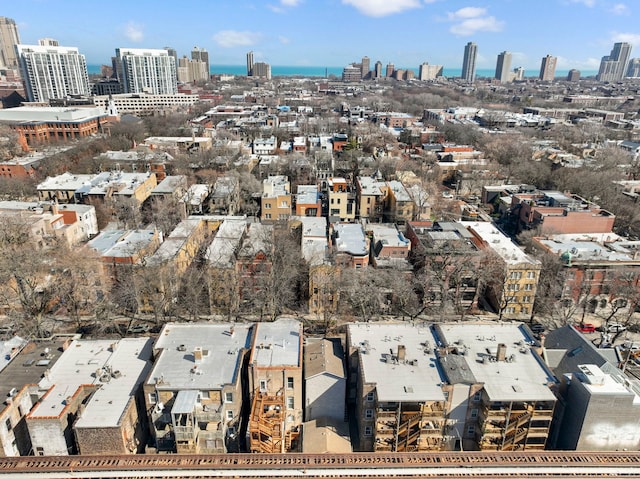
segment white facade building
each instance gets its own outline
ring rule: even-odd
[[[89,95],[90,91],[89,86],[88,74],[85,56],[79,53],[78,49],[74,47],[68,47],[37,45],[15,45],[22,77],[24,79],[26,92],[29,102],[47,102],[52,99],[61,99],[71,95]]]
[[[116,48],[116,56],[117,74],[125,93],[177,94],[177,83],[175,58],[163,49],[150,49]]]

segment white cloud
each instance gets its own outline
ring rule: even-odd
[[[286,37],[282,36],[279,36],[278,39],[282,44],[288,44],[290,43],[290,39]]]
[[[634,33],[614,32],[612,36],[613,42],[627,42],[635,46],[640,46],[640,34]]]
[[[296,7],[301,4],[302,0],[280,0],[280,3],[277,5],[268,4],[267,7],[275,13],[285,13],[286,8]]]
[[[139,24],[132,21],[129,21],[125,27],[125,31],[124,33],[126,38],[132,42],[138,42],[142,41],[144,37],[143,26]]]
[[[342,0],[343,4],[352,6],[364,15],[374,17],[382,17],[393,14],[399,13],[404,11],[421,7],[422,3],[420,0]]]
[[[231,48],[241,46],[250,46],[255,44],[262,38],[262,34],[256,32],[228,30],[224,30],[217,33],[213,36],[213,40],[222,48]]]
[[[280,0],[280,3],[284,6],[289,7],[293,7],[298,6],[301,2],[301,0]]]
[[[568,0],[572,3],[575,3],[582,4],[590,8],[595,6],[596,2],[596,0]]]
[[[486,8],[476,7],[465,7],[460,9],[455,12],[448,12],[448,18],[453,21],[463,19],[473,18],[482,16],[486,14]]]
[[[487,9],[479,7],[465,7],[453,12],[449,12],[447,15],[448,20],[455,23],[450,28],[450,32],[456,35],[463,36],[470,36],[480,31],[491,32],[498,32],[503,30],[504,23],[493,16],[487,14]]]
[[[614,5],[611,9],[611,12],[616,15],[624,15],[629,13],[629,9],[626,5],[622,3],[619,3]]]

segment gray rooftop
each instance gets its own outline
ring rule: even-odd
[[[152,195],[165,195],[172,194],[181,188],[185,188],[187,183],[185,175],[171,175],[165,177],[151,192]]]
[[[349,346],[359,348],[363,383],[372,383],[376,385],[378,402],[397,402],[444,401],[444,394],[440,386],[445,378],[441,375],[434,352],[435,340],[429,328],[405,323],[384,324],[380,323],[357,323],[348,325]],[[399,345],[404,345],[406,349],[405,361],[396,361]]]
[[[240,246],[244,234],[247,228],[247,223],[246,219],[225,219],[220,226],[207,250],[206,257],[210,266],[220,268],[232,268],[235,264],[235,256]]]
[[[637,262],[637,253],[640,248],[640,242],[636,241],[629,241],[613,233],[605,233],[601,234],[559,234],[539,239],[539,242],[556,254],[560,255],[564,253],[569,253],[572,262],[598,261],[617,262]]]
[[[148,384],[155,384],[157,389],[174,391],[186,389],[201,390],[220,390],[225,385],[235,384],[238,379],[243,349],[249,349],[252,329],[250,324],[212,324],[202,323],[186,324],[168,323],[163,328],[153,348],[159,352],[153,369],[148,380]],[[202,360],[196,362],[194,354],[195,348],[202,348]]]
[[[296,199],[297,204],[316,204],[319,200],[319,193],[317,185],[298,185]]]
[[[528,255],[516,244],[512,240],[497,229],[493,223],[475,221],[461,221],[460,223],[471,231],[476,233],[483,241],[490,248],[500,256],[506,263],[511,265],[524,263],[533,264],[539,264],[540,262],[534,258]]]
[[[435,329],[439,340],[445,346],[454,347],[463,352],[458,354],[459,358],[464,357],[469,372],[482,384],[491,401],[515,401],[556,400],[548,385],[555,382],[554,376],[531,346],[533,341],[528,332],[521,323],[488,323],[460,324],[449,323],[436,325]],[[493,360],[497,353],[498,344],[506,344],[506,361]],[[451,355],[447,355],[441,361],[446,362]]]
[[[88,246],[94,249],[104,257],[129,257],[148,246],[153,239],[156,233],[152,228],[148,230],[108,230],[101,233],[95,238],[88,242]]]
[[[262,322],[255,325],[256,330],[255,334],[251,361],[254,366],[261,367],[283,366],[288,367],[302,367],[301,360],[302,336],[302,323],[296,319],[282,318],[272,322]]]
[[[60,415],[66,406],[66,399],[75,394],[78,389],[85,385],[99,386],[98,390],[92,395],[83,412],[74,427],[113,427],[118,425],[125,408],[148,373],[151,364],[152,340],[148,338],[126,338],[115,342],[111,340],[74,340],[58,360],[39,383],[39,389],[49,391],[32,410],[29,415],[33,419]]]
[[[339,223],[334,225],[334,231],[336,235],[335,242],[338,252],[348,253],[354,256],[365,256],[369,254],[368,246],[364,232],[360,224],[355,224]]]

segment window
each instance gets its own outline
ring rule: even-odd
[[[521,309],[521,313],[524,314],[528,314],[529,312],[529,308],[527,307],[522,307]]]
[[[234,412],[231,410],[227,410],[226,413],[226,419],[229,420],[233,420],[234,416]]]
[[[153,392],[148,394],[149,403],[152,404],[152,405],[157,403],[158,398],[157,397],[157,393],[155,392]]]
[[[287,404],[287,409],[294,409],[294,397],[292,396],[287,396],[286,400]]]
[[[208,391],[201,391],[200,396],[201,394],[201,398],[206,399],[210,399],[210,392]]]
[[[478,410],[479,409],[475,408],[471,410],[470,418],[477,418],[478,416]]]
[[[5,423],[8,432],[9,430],[9,433],[12,429],[11,419],[7,419]]]
[[[367,394],[366,399],[367,402],[371,402],[374,401],[374,396],[375,396],[373,391],[372,391]]]
[[[260,386],[259,384],[260,392],[266,392],[267,388],[267,381],[265,380],[260,380]]]
[[[505,313],[512,314],[516,313],[515,312],[515,307],[508,307],[506,308],[505,309]]]
[[[224,402],[227,403],[232,403],[233,401],[233,393],[231,392],[225,392],[224,398]]]
[[[364,431],[364,436],[372,436],[372,427],[370,426],[365,426]]]
[[[527,279],[535,279],[536,275],[537,274],[533,271],[529,271],[528,273],[527,271]]]
[[[294,387],[294,378],[292,377],[287,377],[287,388],[289,389],[293,389]]]
[[[265,203],[264,208],[267,209],[271,209],[272,205],[271,207],[271,203]]]
[[[518,271],[514,271],[510,273],[510,279],[514,279],[518,280],[522,278],[522,272]]]
[[[533,289],[533,285],[532,283],[528,283],[524,285],[524,290],[527,291],[532,291]]]
[[[508,291],[519,291],[520,287],[520,285],[518,284],[508,284]]]
[[[44,448],[40,447],[36,447],[35,451],[37,456],[44,456]]]
[[[475,425],[469,425],[467,429],[467,434],[470,435],[474,435],[475,433]]]
[[[271,214],[265,214],[265,219],[271,219]]]
[[[523,296],[522,298],[522,302],[525,303],[530,303],[531,301],[531,296]]]
[[[481,391],[479,391],[474,394],[473,399],[474,402],[479,402],[481,399]]]
[[[365,419],[373,419],[373,409],[366,409],[365,412]]]

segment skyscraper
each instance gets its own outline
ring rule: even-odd
[[[433,80],[437,78],[442,76],[443,72],[443,65],[430,65],[426,62],[419,65],[419,72],[418,79],[421,81]]]
[[[369,77],[370,71],[370,60],[368,56],[364,56],[362,59],[361,66],[361,79],[365,79]]]
[[[555,77],[555,72],[557,61],[557,57],[547,55],[542,58],[541,66],[539,75],[539,79],[543,81],[553,81]]]
[[[639,78],[640,76],[640,58],[634,58],[629,61],[629,63],[628,68],[626,73],[626,77],[635,78]]]
[[[475,80],[476,69],[477,49],[477,45],[472,42],[468,42],[465,47],[464,52],[463,64],[462,71],[462,79],[469,83],[473,83]]]
[[[5,17],[0,17],[0,68],[4,68],[17,70],[19,67],[19,63],[15,48],[15,45],[20,44],[20,40],[18,30],[15,22],[13,19]]]
[[[571,69],[568,73],[567,77],[567,81],[574,82],[575,82],[579,81],[581,73],[579,70],[575,69]]]
[[[602,57],[599,71],[596,77],[597,81],[618,81],[623,79],[627,71],[627,68],[631,52],[631,44],[624,42],[615,43],[610,55]]]
[[[498,55],[495,74],[495,78],[503,83],[509,82],[511,78],[511,65],[512,55],[509,51],[504,51]]]
[[[209,54],[207,50],[202,48],[195,46],[191,52],[191,59],[197,61],[201,61],[206,63],[206,67],[207,75],[209,75],[210,71]]]
[[[380,61],[376,61],[374,69],[374,78],[380,78],[382,75],[382,64]]]
[[[125,93],[177,94],[177,70],[174,57],[163,49],[150,49],[116,48],[116,65],[118,78],[122,85]]]
[[[253,53],[251,50],[250,52],[248,52],[246,56],[247,70],[247,76],[252,76],[254,64],[254,60]]]
[[[53,99],[62,99],[71,95],[90,95],[86,58],[74,47],[70,47],[35,45],[23,45],[17,44],[15,48],[28,99],[31,102],[47,102]]]
[[[386,72],[385,77],[388,78],[392,78],[394,74],[395,71],[395,67],[393,63],[388,63],[386,67]]]
[[[266,78],[267,80],[271,79],[271,68],[270,64],[262,62],[257,62],[253,64],[251,76],[258,77]]]

